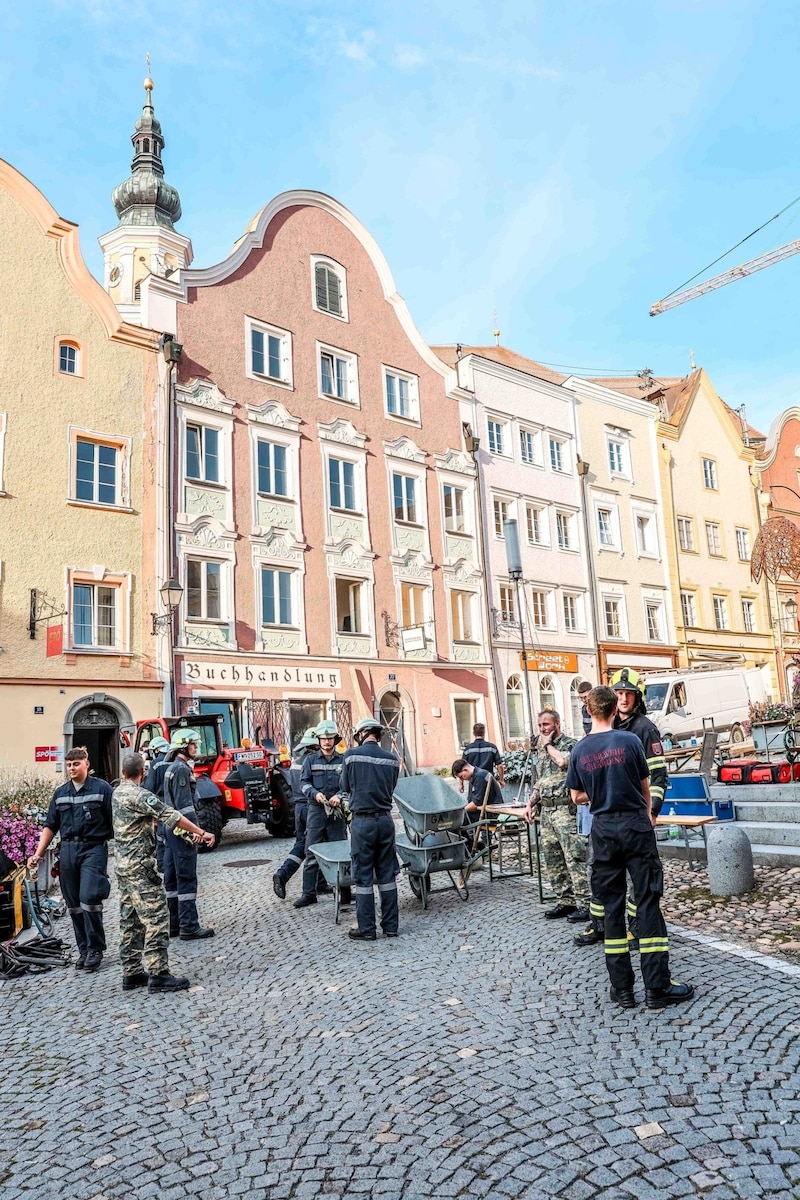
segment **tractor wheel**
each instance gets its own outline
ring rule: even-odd
[[[731,744],[740,744],[745,741],[745,737],[743,728],[741,724],[737,723],[731,727],[729,739]]]
[[[209,848],[204,845],[198,846],[198,851],[203,854],[219,847],[224,823],[220,806],[212,801],[205,801],[198,799],[196,803],[197,823],[204,831],[212,833],[215,838],[214,846]]]
[[[270,784],[273,791],[280,799],[280,820],[271,827],[270,831],[272,836],[281,838],[294,836],[295,828],[294,810],[293,808],[291,790],[281,771],[273,770],[270,777]]]

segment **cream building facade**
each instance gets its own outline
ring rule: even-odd
[[[136,720],[161,711],[162,685],[156,677],[149,613],[159,608],[149,564],[152,557],[154,450],[148,403],[157,386],[158,334],[127,325],[81,258],[77,227],[59,216],[42,194],[13,167],[0,160],[0,225],[4,234],[0,261],[0,645],[0,722],[5,733],[0,750],[0,766],[35,770],[58,781],[65,748],[85,743],[98,774],[111,779],[118,773],[120,733],[131,732]]]

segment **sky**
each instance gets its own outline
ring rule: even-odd
[[[658,379],[688,373],[691,350],[728,404],[746,404],[748,421],[765,431],[781,409],[800,401],[800,351],[797,327],[800,255],[653,319],[647,309],[800,195],[800,111],[796,90],[800,45],[800,7],[786,0],[406,0],[402,3],[313,0],[175,0],[167,7],[143,0],[28,0],[0,12],[0,154],[35,183],[62,215],[79,223],[84,257],[96,276],[102,273],[97,237],[117,225],[109,193],[130,171],[132,124],[141,111],[146,52],[151,54],[155,109],[164,129],[166,178],[179,189],[184,213],[178,229],[192,239],[195,268],[225,259],[254,213],[281,190],[306,187],[331,194],[352,210],[378,240],[420,332],[431,343],[491,344],[496,315],[503,345],[568,372],[618,374],[650,368]],[[800,237],[800,203],[707,273],[712,274]]]

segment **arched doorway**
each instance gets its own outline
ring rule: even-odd
[[[112,696],[100,692],[83,697],[72,704],[65,715],[64,728],[66,748],[85,746],[89,755],[91,770],[98,777],[111,782],[119,779],[120,767],[120,731],[122,727],[129,733],[135,729],[135,723],[127,706]]]
[[[385,691],[379,699],[379,718],[388,731],[383,740],[384,746],[397,754],[409,774],[414,774],[415,769],[413,751],[413,711],[409,705],[405,705],[399,691]]]

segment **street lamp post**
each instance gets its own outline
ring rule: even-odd
[[[168,672],[170,711],[169,716],[176,715],[177,708],[174,669],[174,614],[180,603],[184,590],[180,582],[173,578],[169,578],[159,589],[162,602],[166,611],[161,614],[151,613],[153,636],[166,631],[168,639]]]
[[[504,533],[509,576],[515,584],[516,604],[520,630],[521,650],[523,663],[529,744],[533,742],[533,711],[531,699],[528,662],[525,642],[523,612],[521,600],[521,586],[523,574],[521,558],[521,552],[517,520],[513,518],[504,522]]]

